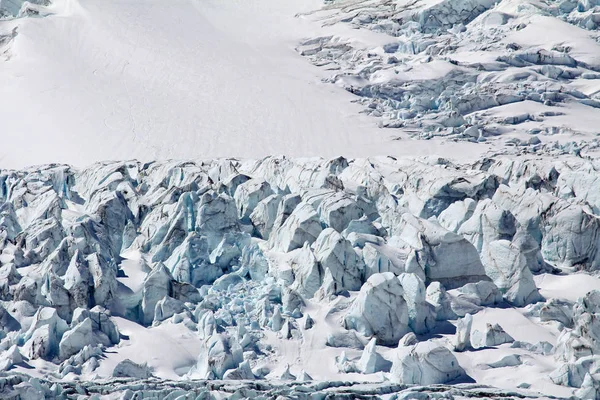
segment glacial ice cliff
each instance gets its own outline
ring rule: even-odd
[[[0,359],[6,391],[53,390],[35,383],[32,390],[17,373],[27,372],[28,366],[44,364],[45,379],[57,380],[122,377],[145,379],[160,372],[140,354],[136,360],[124,359],[106,371],[106,359],[125,350],[132,339],[119,329],[129,323],[152,332],[170,326],[180,328],[200,344],[194,362],[179,372],[189,379],[292,379],[323,374],[308,362],[301,371],[289,367],[284,344],[326,349],[322,362],[342,374],[384,374],[389,380],[406,385],[426,385],[456,382],[470,378],[462,356],[472,351],[496,347],[520,349],[519,361],[529,354],[550,356],[556,366],[548,383],[595,391],[597,337],[594,323],[597,292],[591,292],[574,304],[542,297],[536,277],[592,275],[598,271],[598,218],[594,211],[595,186],[578,184],[600,166],[595,161],[574,157],[563,161],[544,159],[517,161],[499,158],[462,166],[441,158],[297,159],[270,157],[260,160],[227,159],[177,162],[105,162],[80,170],[59,164],[0,172],[1,219],[0,316]],[[550,324],[560,335],[550,347],[516,340],[499,323],[470,326],[489,310],[518,309],[536,324]],[[515,368],[515,357],[493,364],[497,368]],[[446,329],[456,323],[456,334]]]

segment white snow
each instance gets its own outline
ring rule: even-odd
[[[122,360],[128,359],[139,364],[147,362],[149,367],[153,369],[154,374],[165,379],[177,379],[185,374],[196,362],[201,345],[201,341],[197,334],[191,332],[182,324],[175,325],[167,324],[156,327],[148,328],[119,317],[114,318],[120,332],[128,338],[122,341],[118,346],[117,351],[105,354],[105,358],[101,362],[96,372],[101,376],[111,376],[114,367]]]
[[[320,84],[318,69],[309,65],[292,49],[298,40],[313,33],[318,26],[293,15],[320,7],[318,1],[290,1],[262,0],[258,2],[234,1],[177,1],[150,0],[142,3],[119,0],[58,0],[48,9],[55,14],[42,18],[21,19],[1,24],[2,32],[15,25],[19,33],[10,45],[9,61],[2,61],[0,108],[3,144],[0,154],[2,165],[15,167],[52,162],[63,162],[84,166],[98,160],[138,158],[142,160],[231,156],[257,157],[282,153],[299,156],[320,155],[324,156],[378,154],[387,148],[388,134],[377,129],[373,122],[358,115],[359,107],[350,103],[351,95],[338,88]]]

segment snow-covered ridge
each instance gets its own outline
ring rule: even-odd
[[[295,159],[275,156],[259,160],[226,159],[178,162],[106,162],[80,170],[60,164],[0,172],[1,229],[0,282],[0,368],[6,371],[3,391],[51,390],[36,383],[17,385],[10,373],[21,372],[52,380],[95,379],[115,377],[186,379],[341,381],[393,382],[409,386],[475,381],[532,396],[596,393],[597,312],[598,279],[593,277],[600,268],[600,197],[596,191],[599,165],[593,160],[566,156],[560,161],[544,158],[519,161],[499,158],[461,166],[443,158]]]
[[[331,72],[327,81],[340,85],[358,96],[357,102],[365,106],[365,113],[379,118],[381,126],[394,128],[413,137],[428,139],[435,137],[477,142],[506,141],[506,136],[545,141],[556,135],[594,136],[599,122],[600,38],[598,31],[600,6],[593,1],[465,0],[400,1],[380,0],[326,2],[322,9],[307,16],[325,26],[347,24],[359,30],[367,30],[378,33],[377,40],[363,40],[343,34],[312,38],[301,43],[296,50],[315,64]]]

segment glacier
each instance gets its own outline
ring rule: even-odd
[[[57,164],[0,172],[0,194],[2,201],[1,243],[0,362],[4,393],[54,393],[68,399],[67,385],[60,390],[45,382],[79,382],[92,379],[133,379],[140,391],[151,393],[150,379],[174,379],[192,382],[208,380],[274,380],[330,381],[337,388],[336,379],[373,382],[373,396],[389,389],[387,380],[401,385],[392,390],[399,393],[416,384],[428,393],[430,385],[456,383],[447,390],[475,390],[468,382],[494,386],[481,372],[512,369],[515,375],[544,365],[549,376],[510,390],[524,397],[597,390],[594,321],[597,291],[582,292],[576,301],[565,299],[544,284],[546,279],[594,278],[598,271],[594,212],[589,203],[595,189],[592,184],[564,194],[598,167],[597,161],[574,156],[568,159],[533,159],[516,162],[503,157],[463,165],[443,158],[401,158],[337,159],[270,157],[261,160],[225,159],[143,163],[137,161],[97,163],[83,169]],[[165,369],[164,358],[152,358],[136,349],[146,344],[144,336],[177,347],[180,339],[194,352],[175,358],[173,370]],[[464,357],[487,353],[484,369],[475,368]],[[520,328],[525,321],[541,333],[535,338]],[[27,378],[29,369],[42,367],[38,377]],[[264,391],[279,390],[276,386],[262,386]],[[114,387],[115,392],[126,391],[126,386]],[[556,214],[569,223],[557,223]]]
[[[247,399],[434,399],[497,398],[600,399],[599,315],[600,293],[600,214],[598,141],[600,6],[596,1],[468,0],[300,0],[140,2],[85,0],[0,0],[0,117],[3,121],[0,166],[0,397],[11,399]]]

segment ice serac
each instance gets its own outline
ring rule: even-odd
[[[439,281],[449,290],[471,282],[478,282],[482,280],[490,280],[487,276],[476,249],[471,243],[461,236],[449,231],[437,224],[405,213],[402,217],[400,224],[400,238],[416,251],[418,258],[418,262],[423,268],[428,282]]]
[[[197,230],[201,232],[208,232],[216,234],[222,234],[228,231],[233,230],[238,227],[238,215],[235,201],[228,194],[218,194],[213,191],[208,191],[200,197],[199,207],[197,215],[196,226]]]
[[[64,288],[68,291],[72,308],[82,307],[87,308],[90,306],[90,285],[88,284],[90,277],[90,272],[86,260],[82,259],[79,250],[76,250],[71,260],[64,276]]]
[[[511,304],[517,306],[522,306],[542,300],[542,296],[540,295],[533,279],[533,275],[528,267],[526,258],[517,247],[507,240],[498,240],[490,243],[482,254],[482,260],[487,274],[493,281],[503,294],[505,300]]]
[[[279,205],[277,209],[277,213],[274,223],[273,221],[272,231],[275,231],[281,227],[289,217],[295,209],[302,201],[302,197],[297,194],[288,194],[283,196]]]
[[[466,314],[463,318],[458,320],[456,327],[455,342],[454,346],[456,351],[463,351],[467,350],[471,348],[471,332],[473,320],[472,316],[470,314]]]
[[[21,354],[17,345],[12,345],[9,349],[4,352],[0,358],[0,372],[7,371],[13,367],[23,362],[23,357]]]
[[[296,380],[296,376],[291,373],[289,364],[287,365],[286,366],[284,371],[283,371],[279,377],[280,380],[287,381],[291,381]]]
[[[398,275],[406,270],[406,260],[408,255],[404,250],[381,243],[375,240],[371,241],[373,237],[370,237],[365,240],[364,246],[362,248],[362,256],[365,266],[365,280],[375,273],[392,272]]]
[[[86,318],[90,318],[92,322],[92,331],[105,335],[109,342],[104,345],[117,344],[120,342],[120,334],[118,329],[111,317],[110,311],[100,306],[96,306],[91,309],[79,308],[74,311],[71,325],[72,326],[84,321]],[[100,341],[104,342],[104,338]]]
[[[564,362],[573,362],[582,358],[595,355],[600,351],[600,291],[595,290],[589,292],[583,297],[578,299],[573,308],[573,319],[574,325],[572,329],[567,329],[563,330],[557,340],[555,354],[558,359]]]
[[[573,305],[569,302],[556,299],[551,299],[540,305],[538,316],[542,322],[555,321],[559,322],[564,326],[570,328],[574,325],[573,314]]]
[[[58,354],[58,339],[54,331],[52,330],[50,325],[45,325],[33,331],[29,340],[24,345],[25,355],[30,359],[35,359],[42,358],[40,359],[50,360]]]
[[[509,210],[503,209],[498,206],[491,199],[484,199],[478,203],[471,217],[460,226],[458,233],[469,240],[476,248],[478,252],[482,252],[490,242],[497,240],[512,240],[516,232],[516,222],[515,218]]]
[[[12,331],[19,331],[21,328],[21,324],[0,304],[0,324],[2,332],[5,334]]]
[[[596,270],[600,268],[600,254],[599,250],[600,234],[600,219],[585,208],[578,205],[572,205],[563,209],[554,210],[547,223],[541,245],[542,254],[548,262],[562,268],[575,268],[589,270]]]
[[[261,247],[258,243],[252,241],[249,245],[244,247],[240,260],[240,268],[247,270],[252,280],[261,281],[267,277],[269,268],[269,264]]]
[[[337,192],[323,198],[317,210],[323,223],[339,232],[342,232],[352,220],[359,219],[364,213],[362,209],[352,197],[346,193],[342,192]]]
[[[153,320],[155,323],[163,321],[168,319],[175,315],[183,312],[188,310],[184,303],[182,301],[175,299],[171,297],[165,296],[160,300],[156,303]]]
[[[432,282],[427,286],[426,293],[426,300],[434,307],[434,311],[436,316],[436,320],[441,321],[455,319],[457,315],[452,308],[452,297],[447,292],[442,284],[438,282]]]
[[[470,198],[468,198],[462,201],[457,201],[453,203],[440,213],[437,219],[440,225],[452,232],[457,233],[459,229],[466,221],[470,219],[474,212],[477,204],[477,202]]]
[[[244,233],[231,232],[225,234],[214,250],[209,254],[209,261],[212,266],[216,267],[215,270],[230,271],[235,266],[239,266],[239,260],[244,248],[250,243],[250,236]]]
[[[386,360],[377,352],[376,347],[376,338],[373,338],[364,349],[360,359],[356,362],[356,366],[358,370],[364,374],[370,374],[375,373],[379,371],[384,371],[390,368],[390,363]]]
[[[228,370],[224,373],[223,378],[225,380],[252,380],[256,378],[252,371],[250,365],[248,361],[243,361],[237,368]]]
[[[241,221],[246,223],[251,222],[250,216],[259,203],[264,199],[273,194],[273,191],[269,183],[263,180],[254,178],[247,181],[239,185],[236,189],[234,195],[234,200],[235,200],[238,212],[238,216]]]
[[[49,360],[58,355],[59,351],[59,343],[64,333],[68,330],[68,326],[64,320],[59,317],[55,309],[48,307],[40,307],[33,316],[31,324],[28,329],[23,338],[24,342],[24,355],[30,359],[36,359],[40,358]]]
[[[275,250],[287,252],[303,246],[305,242],[312,244],[320,234],[322,230],[318,215],[314,207],[307,203],[300,203],[285,221],[272,235],[269,240]]]
[[[303,247],[292,252],[290,252],[291,259],[290,260],[291,267],[294,274],[294,282],[292,288],[298,292],[299,294],[308,298],[312,298],[319,289],[323,281],[323,277],[324,273],[321,266],[307,242]]]
[[[493,368],[497,368],[514,367],[522,364],[522,361],[520,356],[515,354],[511,354],[506,356],[499,360],[495,362],[487,364],[488,367]]]
[[[5,300],[11,300],[13,296],[11,292],[11,286],[19,283],[22,277],[18,272],[16,267],[14,263],[8,263],[0,267],[0,299]]]
[[[350,348],[360,350],[364,348],[364,343],[358,336],[354,330],[350,330],[329,333],[326,338],[326,345],[331,347],[344,348]]]
[[[59,357],[63,360],[78,352],[86,346],[94,341],[93,332],[92,321],[90,318],[86,318],[70,330],[66,332],[60,342],[59,350]]]
[[[220,235],[208,237],[195,232],[191,232],[182,243],[164,263],[172,273],[174,278],[181,282],[189,283],[198,286],[205,284],[211,284],[223,274],[223,268],[210,262],[209,243],[210,238],[216,247],[225,239]],[[237,253],[236,249],[229,246],[224,242],[225,246]],[[216,251],[212,259],[216,259],[219,255]]]
[[[172,291],[171,283],[173,279],[166,267],[162,264],[157,264],[150,274],[146,278],[143,284],[141,307],[141,322],[147,325],[151,324],[154,318],[156,305],[162,299],[169,296]]]
[[[585,399],[597,399],[600,395],[600,381],[594,378],[591,374],[587,373],[585,376],[580,388],[574,393],[576,398]]]
[[[65,332],[60,341],[59,346],[59,358],[64,361],[90,346],[98,346],[109,347],[120,342],[120,335],[118,329],[111,319],[108,311],[98,306],[90,310],[79,308],[75,310],[71,324],[71,329]]]
[[[93,281],[93,295],[94,303],[106,307],[111,307],[117,291],[116,267],[101,257],[99,257],[97,253],[93,253],[86,258],[89,268],[91,277]]]
[[[485,281],[474,283],[470,283],[463,286],[457,290],[461,293],[459,297],[472,302],[478,306],[491,306],[499,304],[502,302],[503,298],[502,294],[493,282]]]
[[[425,341],[412,346],[401,347],[396,350],[390,374],[391,379],[395,382],[406,384],[427,385],[447,383],[465,376],[465,372],[454,355],[446,348],[430,341]]]
[[[132,361],[128,359],[125,359],[118,363],[114,368],[112,374],[113,377],[141,378],[147,378],[152,376],[152,373],[147,364],[139,364]]]
[[[338,232],[332,228],[326,228],[320,234],[314,244],[314,251],[316,259],[324,270],[329,270],[334,280],[335,290],[332,294],[336,294],[344,290],[355,291],[360,289],[362,284],[365,266],[361,257],[348,241]]]
[[[594,289],[577,301],[573,307],[573,321],[574,325],[572,329],[563,329],[557,340],[555,351],[555,359],[561,363],[557,369],[550,374],[551,379],[555,384],[579,388],[576,394],[596,395],[598,387],[597,373],[600,368],[600,358],[597,354],[600,348],[599,326],[598,325],[600,310],[599,304],[600,292]]]
[[[277,194],[273,194],[261,200],[256,206],[250,215],[250,219],[261,238],[268,240],[278,215],[278,209],[281,203],[281,196]]]
[[[400,281],[392,272],[372,275],[363,286],[354,302],[344,317],[344,324],[347,329],[354,329],[364,336],[376,338],[379,344],[391,346],[396,345],[401,337],[410,331],[408,306],[403,296],[404,290]]]
[[[197,363],[188,374],[191,378],[210,379],[222,379],[226,371],[237,368],[242,361],[232,353],[231,338],[224,334],[213,334],[204,342],[199,355]]]
[[[426,300],[426,288],[423,282],[417,275],[405,273],[399,275],[398,278],[403,288],[403,296],[407,304],[409,316],[409,325],[412,331],[418,334],[422,334],[431,331],[435,326],[436,316],[433,308]]]
[[[492,324],[487,323],[483,331],[475,330],[471,333],[471,341],[474,348],[480,348],[496,346],[506,343],[514,342],[514,339],[508,334],[504,330],[499,324]]]

